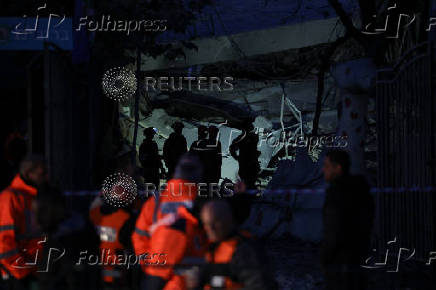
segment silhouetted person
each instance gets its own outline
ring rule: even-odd
[[[369,191],[369,185],[363,177],[349,175],[350,161],[348,153],[342,150],[333,150],[328,152],[324,161],[323,171],[325,179],[330,185],[327,189],[325,202],[323,210],[323,235],[321,247],[321,261],[325,276],[326,289],[345,290],[366,289],[367,285],[366,276],[364,270],[360,265],[364,264],[369,246],[374,214],[374,203]]]
[[[249,190],[255,188],[255,184],[260,170],[260,166],[258,160],[260,153],[257,149],[259,138],[257,134],[252,130],[254,129],[251,123],[247,121],[244,125],[243,131],[232,143],[230,147],[230,155],[238,161],[239,165],[239,176],[246,185]]]
[[[144,183],[153,183],[158,189],[160,180],[161,156],[160,158],[157,143],[153,139],[156,132],[152,127],[147,127],[149,128],[144,129],[144,134],[145,138],[140,146],[139,151],[139,159],[143,168]]]
[[[198,153],[200,151],[204,151],[206,147],[207,142],[208,130],[206,126],[200,125],[197,130],[198,130],[198,139],[192,143],[190,148],[190,152]]]
[[[202,181],[206,182],[210,182],[210,163],[209,165],[210,160],[208,159],[211,151],[211,150],[212,149],[207,147],[208,142],[207,138],[208,134],[208,130],[206,126],[200,125],[198,128],[198,140],[192,143],[189,151],[197,155],[201,162],[203,166],[204,170],[203,179]]]
[[[207,141],[208,154],[207,163],[205,169],[205,175],[209,182],[218,183],[221,176],[222,156],[222,148],[221,143],[219,140],[219,129],[213,125],[208,128],[209,135]]]
[[[174,174],[174,170],[181,156],[187,152],[187,145],[185,137],[181,134],[184,126],[182,122],[175,122],[172,126],[174,132],[170,134],[169,138],[165,141],[163,151],[163,156],[165,164],[168,169],[168,179],[171,179],[173,174]]]

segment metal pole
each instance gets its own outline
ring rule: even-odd
[[[132,147],[132,165],[136,167],[136,146],[137,136],[139,121],[139,101],[141,89],[140,73],[141,59],[141,52],[139,48],[140,47],[137,48],[137,52],[136,75],[138,84],[135,96],[134,112],[135,116],[134,132],[133,136]]]

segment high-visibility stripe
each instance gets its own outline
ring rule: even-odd
[[[154,232],[159,226],[167,226],[172,224],[176,221],[178,217],[177,214],[173,213],[169,214],[168,214],[162,218],[158,221],[152,224],[149,231],[152,236]]]
[[[143,236],[150,237],[150,233],[149,235],[148,231],[142,230],[135,227],[135,232],[140,235]]]
[[[16,254],[19,253],[18,249],[14,249],[3,253],[0,253],[0,259],[2,259],[7,258]]]
[[[6,225],[0,226],[0,231],[13,230],[14,230],[15,226],[13,224],[10,224]]]
[[[187,208],[191,208],[193,207],[193,203],[191,200],[188,200],[184,201],[179,201],[173,202],[175,201],[170,201],[162,202],[160,205],[160,211],[164,214],[172,213],[176,213],[178,208],[182,206]]]

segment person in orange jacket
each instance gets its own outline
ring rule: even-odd
[[[267,274],[266,268],[268,263],[262,254],[262,250],[257,243],[248,232],[241,231],[237,229],[237,224],[233,216],[231,207],[225,200],[216,200],[208,202],[204,205],[201,211],[201,220],[210,243],[206,255],[207,264],[199,269],[196,274],[190,274],[187,279],[191,288],[204,289],[274,289],[277,287],[272,280]]]
[[[160,256],[164,255],[166,257],[165,266],[156,266],[154,261],[151,262],[142,260],[142,268],[147,277],[144,283],[151,289],[159,289],[165,287],[165,289],[185,289],[182,277],[174,272],[174,266],[180,262],[188,254],[192,254],[185,251],[188,244],[191,245],[195,239],[195,249],[194,254],[200,257],[205,244],[205,237],[198,228],[198,222],[187,209],[192,209],[196,208],[196,199],[198,191],[197,183],[202,179],[202,166],[200,161],[196,155],[191,153],[187,153],[180,159],[178,164],[175,169],[174,178],[169,181],[166,188],[163,192],[148,200],[144,205],[138,218],[132,238],[133,245],[137,256],[147,254]],[[176,219],[184,220],[185,226],[182,230],[171,228],[171,224]]]
[[[159,256],[159,259],[153,258],[148,261],[148,265],[145,269],[145,277],[141,289],[150,290],[157,290],[161,289],[168,290],[183,290],[188,289],[185,279],[185,273],[193,267],[197,267],[206,264],[204,257],[207,244],[207,240],[204,232],[201,227],[197,217],[198,206],[194,204],[194,208],[179,207],[176,213],[171,213],[163,218],[151,228],[150,248],[150,256]]]
[[[198,189],[195,183],[200,181],[202,174],[201,164],[197,156],[191,153],[187,153],[181,157],[175,171],[174,178],[169,181],[165,190],[159,194],[157,191],[147,191],[147,195],[151,193],[153,196],[148,199],[142,207],[136,223],[135,229],[132,235],[132,242],[136,255],[140,255],[148,252],[150,234],[149,230],[152,224],[156,222],[169,213],[175,213],[178,206],[192,207]]]
[[[29,282],[29,275],[36,271],[36,265],[32,265],[36,258],[44,240],[38,229],[36,218],[33,209],[35,205],[35,198],[37,194],[37,187],[44,185],[48,180],[47,169],[43,157],[33,155],[26,158],[21,162],[19,173],[14,178],[9,186],[0,193],[0,266],[3,280],[7,280],[9,284],[18,289],[26,287]]]
[[[103,260],[102,276],[105,289],[115,289],[116,287],[128,285],[128,279],[126,269],[116,265],[122,264],[117,257],[117,255],[124,255],[126,250],[131,247],[130,237],[134,227],[135,218],[131,211],[127,208],[117,208],[102,202],[94,202],[90,210],[90,220],[94,225],[100,238],[100,246],[99,246]]]

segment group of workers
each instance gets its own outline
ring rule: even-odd
[[[91,206],[88,219],[83,219],[72,213],[67,214],[61,196],[47,186],[47,169],[42,157],[30,156],[22,161],[19,172],[8,187],[0,193],[0,269],[2,276],[0,289],[31,289],[35,279],[43,285],[40,289],[184,289],[275,289],[277,286],[268,267],[268,262],[261,244],[252,234],[242,229],[241,224],[247,216],[240,216],[241,212],[249,213],[250,199],[237,200],[245,194],[236,194],[230,198],[204,197],[198,195],[196,184],[216,180],[218,174],[205,165],[206,161],[219,162],[205,157],[209,145],[216,139],[217,129],[201,127],[199,131],[199,139],[191,146],[190,153],[178,149],[170,150],[173,155],[179,154],[178,161],[164,156],[173,170],[165,190],[149,197],[144,203],[135,203],[119,208],[106,203],[98,196]],[[349,174],[350,161],[347,152],[336,150],[327,154],[323,169],[326,181],[330,183],[324,208],[324,235],[321,247],[321,259],[327,289],[365,289],[365,276],[358,266],[361,262],[367,249],[372,225],[373,205],[368,186],[364,180]],[[96,270],[96,263],[80,264],[78,256],[94,253],[104,262],[97,264],[102,283],[87,288],[80,285]],[[246,151],[257,137],[246,131],[247,140],[239,136],[231,151],[244,163],[248,157]],[[147,155],[146,148],[156,149],[151,131],[147,130],[141,154]],[[180,125],[175,125],[171,138],[170,144],[183,144]],[[126,258],[133,255],[137,263],[129,269],[126,265]],[[253,181],[249,178],[240,183]],[[92,223],[91,230],[86,226]]]
[[[184,126],[182,122],[175,122],[172,126],[174,131],[165,141],[163,148],[163,157],[159,155],[158,145],[153,139],[156,133],[155,128],[149,127],[144,129],[144,139],[139,149],[139,158],[143,171],[144,183],[153,183],[158,189],[160,179],[166,176],[171,177],[174,172],[176,164],[180,157],[188,151],[186,138],[182,134]],[[239,167],[238,175],[248,188],[253,189],[255,188],[260,169],[258,160],[260,153],[257,149],[259,139],[257,134],[254,133],[252,124],[248,122],[243,127],[241,134],[232,142],[229,149],[231,156],[238,161]],[[219,137],[219,129],[215,126],[208,126],[200,125],[198,128],[198,139],[191,144],[188,152],[194,152],[199,157],[203,167],[204,182],[211,183],[219,183],[221,176],[222,156],[222,147]],[[167,169],[167,175],[162,165],[162,158]]]
[[[99,197],[92,203],[88,217],[95,229],[99,242],[98,254],[103,262],[101,269],[102,289],[218,289],[247,287],[251,289],[272,289],[274,286],[264,268],[267,264],[251,235],[240,230],[238,221],[234,216],[235,208],[231,201],[219,199],[198,198],[196,184],[203,181],[203,167],[199,154],[188,152],[182,156],[175,167],[173,176],[168,182],[166,191],[151,197],[141,206],[139,215],[135,215],[135,204],[120,208],[107,204]],[[46,252],[57,248],[47,248],[45,242],[51,244],[66,232],[71,233],[71,216],[56,213],[63,207],[57,203],[58,195],[49,196],[46,189],[36,190],[47,183],[47,170],[42,158],[30,157],[23,161],[20,170],[9,187],[0,194],[0,257],[3,286],[7,285],[8,289],[31,289],[32,280],[39,276],[43,277],[45,272],[37,271],[39,263],[28,263],[42,257],[48,258],[47,263],[55,265],[49,271],[55,273],[58,265],[62,265],[65,261],[54,262]],[[121,260],[130,250],[135,257],[141,257],[136,265],[142,269],[141,285],[132,285],[129,270]],[[78,250],[80,254],[91,251],[90,247]],[[45,289],[59,289],[56,283],[47,283],[55,288]],[[85,239],[92,240],[92,236],[88,235]],[[70,256],[69,261],[78,260]],[[38,256],[39,251],[44,254]]]

